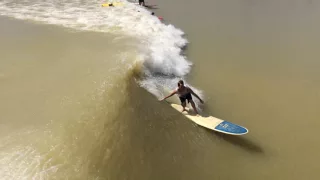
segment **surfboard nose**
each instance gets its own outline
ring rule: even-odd
[[[248,129],[247,129],[243,127],[232,123],[227,121],[224,121],[222,122],[218,125],[217,125],[215,129],[228,133],[231,133],[235,135],[242,135],[248,133]]]

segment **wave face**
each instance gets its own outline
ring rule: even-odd
[[[64,27],[74,32],[85,31],[110,34],[116,38],[112,40],[134,39],[134,43],[130,45],[130,51],[125,47],[109,41],[114,48],[120,48],[120,54],[114,53],[121,58],[119,62],[110,57],[107,59],[117,61],[115,66],[105,67],[106,71],[110,71],[108,78],[101,80],[102,84],[91,96],[78,101],[77,97],[82,97],[82,91],[74,90],[83,88],[70,87],[73,95],[76,91],[81,95],[73,97],[58,93],[57,97],[63,96],[62,100],[56,99],[49,104],[57,109],[52,108],[57,117],[44,118],[40,121],[51,121],[44,127],[40,126],[34,127],[30,124],[22,130],[16,130],[0,139],[0,168],[0,176],[4,179],[61,179],[61,177],[68,179],[98,179],[100,173],[107,173],[100,176],[111,176],[106,172],[115,172],[112,170],[122,170],[116,164],[118,156],[125,154],[130,155],[126,150],[130,151],[130,135],[127,134],[129,123],[133,123],[132,116],[139,114],[146,119],[154,119],[160,117],[158,112],[150,113],[149,117],[145,117],[146,107],[140,107],[136,100],[144,96],[143,92],[138,91],[130,86],[130,82],[121,83],[138,72],[139,76],[136,80],[140,86],[159,98],[168,94],[168,90],[175,88],[178,80],[183,78],[189,73],[192,64],[183,56],[182,51],[188,42],[183,36],[183,32],[172,25],[166,25],[144,8],[123,0],[124,5],[117,7],[101,7],[101,1],[59,0],[5,0],[0,2],[0,15],[41,24],[50,24]],[[76,60],[70,66],[83,70],[77,64]],[[85,81],[77,77],[67,82]],[[122,112],[122,108],[130,111],[128,116]],[[152,100],[147,106],[154,106],[156,102]],[[35,113],[31,118],[36,118],[40,115]],[[34,112],[38,112],[38,107],[33,107]],[[120,141],[123,137],[129,138],[129,140]],[[134,109],[141,109],[140,113],[135,112]],[[133,108],[132,103],[141,108]],[[123,159],[123,165],[126,166],[127,162]],[[104,71],[104,67],[100,69],[98,73]],[[105,172],[105,167],[109,167],[109,171]],[[194,89],[198,94],[200,90]],[[57,65],[57,69],[63,66]],[[55,94],[51,94],[47,97],[51,97]],[[141,137],[141,142],[145,141]]]

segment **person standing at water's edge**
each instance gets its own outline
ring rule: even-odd
[[[187,99],[189,104],[190,102],[196,114],[198,114],[198,112],[195,106],[195,103],[193,102],[191,94],[198,98],[202,104],[203,103],[204,103],[202,99],[195,93],[194,93],[192,89],[186,86],[184,86],[184,83],[181,79],[178,83],[178,88],[171,93],[171,94],[160,100],[161,101],[162,101],[176,94],[178,95],[181,102],[181,104],[183,108],[182,112],[187,110],[185,109],[186,105],[186,101]]]
[[[139,5],[145,6],[145,1],[143,0],[139,0]]]

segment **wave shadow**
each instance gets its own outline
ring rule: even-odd
[[[143,7],[145,7],[149,9],[158,9],[160,8],[156,7],[158,5],[146,5]]]
[[[263,154],[265,153],[262,147],[257,144],[254,142],[246,138],[241,136],[237,136],[225,134],[217,132],[207,129],[206,130],[214,133],[218,138],[223,139],[223,140],[228,142],[240,148],[250,152],[252,153]]]

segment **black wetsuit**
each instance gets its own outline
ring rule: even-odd
[[[139,5],[141,3],[145,3],[144,0],[139,0]]]

